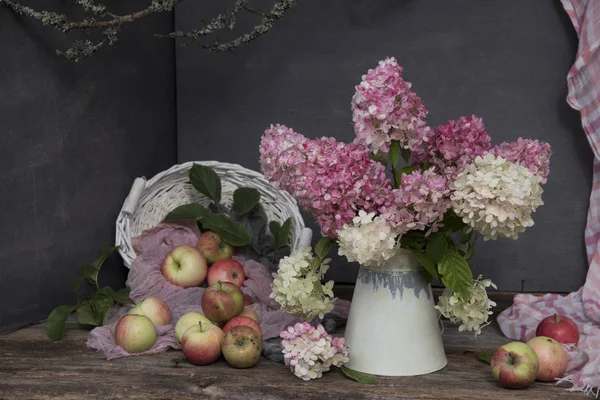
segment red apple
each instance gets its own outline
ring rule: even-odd
[[[129,353],[138,353],[146,351],[152,348],[156,341],[156,330],[154,325],[148,317],[142,315],[126,314],[117,323],[114,334],[115,339],[115,343]]]
[[[243,267],[239,262],[231,259],[221,259],[212,264],[208,271],[207,281],[209,286],[215,285],[214,284],[219,281],[224,282],[230,282],[241,288],[245,280],[245,275]]]
[[[554,314],[543,319],[539,324],[536,330],[536,336],[545,336],[556,340],[557,342],[565,344],[572,344],[577,345],[579,340],[579,329],[573,320],[563,315]]]
[[[223,339],[223,333],[221,329],[211,323],[204,323],[201,322],[188,328],[185,332],[182,339],[181,345],[184,355],[190,363],[197,365],[206,365],[214,362],[221,356],[221,343]]]
[[[168,253],[162,263],[161,272],[170,283],[186,288],[188,287],[199,286],[203,283],[206,277],[208,268],[206,260],[204,258],[196,248],[189,246],[178,246]]]
[[[204,324],[210,324],[212,323],[207,317],[200,313],[192,311],[184,314],[179,318],[175,326],[174,332],[177,342],[180,343],[183,337],[183,335],[188,328],[201,322]]]
[[[223,323],[237,316],[242,312],[244,300],[242,292],[235,284],[228,282],[219,282],[209,287],[203,292],[201,300],[201,305],[205,316],[215,323]]]
[[[262,336],[262,331],[258,322],[255,320],[246,316],[237,316],[228,321],[223,328],[223,333],[225,334],[235,326],[239,326],[241,325],[250,327],[254,329]]]
[[[566,371],[568,363],[568,354],[562,345],[554,339],[543,336],[537,336],[526,343],[535,351],[539,361],[539,369],[537,379],[541,381],[549,382],[553,381],[557,378],[562,378]]]
[[[256,321],[256,322],[260,322],[258,315],[251,306],[244,306],[243,310],[242,311],[239,315],[240,316],[245,316],[250,318]]]
[[[130,314],[142,315],[146,316],[156,325],[168,325],[171,321],[171,312],[167,304],[161,299],[154,296],[146,297],[142,302],[139,303],[128,312]]]
[[[539,368],[539,362],[536,353],[530,346],[525,343],[514,341],[506,344],[498,348],[493,355],[491,360],[492,374],[499,383],[506,388],[515,389],[524,388],[532,384],[537,377]]]
[[[210,231],[201,234],[196,246],[202,255],[208,262],[210,264],[222,259],[230,259],[234,252],[233,246],[223,241],[217,233]]]
[[[238,368],[248,368],[254,366],[259,362],[262,348],[262,342],[261,335],[254,329],[248,326],[242,325],[238,325],[231,328],[224,336],[222,343],[222,352],[227,362],[232,366]]]

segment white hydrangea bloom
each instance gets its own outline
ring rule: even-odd
[[[542,178],[535,175],[526,168],[520,165],[512,163],[492,154],[476,158],[473,163],[465,166],[451,185],[454,192],[451,196],[453,210],[465,223],[484,236],[484,240],[495,239],[499,237],[517,238],[518,234],[534,224],[531,214],[543,203],[541,198],[543,191],[541,184]]]
[[[306,320],[310,320],[317,316],[321,318],[333,309],[335,300],[332,290],[334,284],[332,280],[322,285],[321,281],[327,269],[330,259],[326,259],[319,265],[311,267],[314,257],[310,248],[300,248],[289,256],[285,257],[280,261],[277,273],[273,273],[272,291],[270,295],[280,306],[282,310]]]
[[[365,266],[381,266],[396,254],[398,247],[397,235],[389,224],[381,216],[375,217],[375,213],[370,213],[360,210],[358,216],[354,217],[352,225],[345,224],[338,232],[339,255],[345,256],[350,262],[357,262]]]
[[[482,328],[490,324],[489,317],[492,313],[491,308],[497,304],[489,299],[485,288],[489,287],[498,288],[488,279],[482,281],[480,275],[470,289],[468,294],[462,295],[456,293],[448,294],[444,294],[439,297],[438,304],[434,307],[453,323],[462,323],[459,327],[459,331],[474,331],[476,336],[480,334]]]

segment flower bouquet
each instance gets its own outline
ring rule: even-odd
[[[336,243],[339,254],[361,265],[346,331],[350,367],[363,372],[385,375],[411,375],[430,372],[441,368],[446,364],[438,324],[440,314],[459,325],[459,330],[478,333],[488,324],[493,302],[488,299],[486,288],[495,286],[491,281],[474,275],[469,265],[477,239],[515,238],[533,224],[532,213],[543,204],[541,196],[549,171],[550,145],[536,140],[524,139],[493,146],[481,118],[466,115],[432,129],[425,120],[428,110],[402,75],[403,69],[394,58],[387,58],[361,78],[351,102],[352,117],[356,138],[352,143],[343,143],[329,137],[310,139],[283,125],[272,125],[264,132],[260,147],[262,172],[274,186],[287,191],[297,199],[301,207],[315,216],[323,237],[313,250],[305,247],[282,259],[274,279],[272,296],[283,309],[309,321],[333,309],[332,281],[322,283],[329,261],[327,254]],[[430,285],[434,279],[447,287],[434,309]],[[423,365],[413,368],[417,357]],[[410,360],[413,366],[397,366]]]

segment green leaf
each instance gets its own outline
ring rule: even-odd
[[[106,313],[114,303],[113,299],[105,294],[101,292],[94,293],[89,301],[90,306],[96,321],[98,325],[102,324],[105,318]]]
[[[87,263],[82,266],[81,275],[81,279],[88,279],[89,282],[97,286],[98,284],[98,276],[100,269],[105,261],[111,253],[115,251],[119,247],[115,246],[110,246],[102,249],[99,253],[96,259],[93,263]]]
[[[309,265],[310,270],[315,271],[316,271],[317,267],[318,269],[322,263],[322,261],[320,258],[316,257],[311,261],[310,267]],[[320,286],[320,282],[316,282],[314,283],[319,283]]]
[[[105,261],[111,253],[118,249],[118,246],[109,246],[102,249],[97,257],[97,258],[93,263],[95,267],[99,270]]]
[[[72,306],[66,305],[61,305],[53,310],[49,315],[46,324],[46,333],[49,338],[54,341],[59,341],[63,337],[66,326],[68,316],[72,311]]]
[[[80,286],[82,278],[83,277],[77,277],[69,282],[69,286],[73,292],[74,291],[76,294],[79,290]]]
[[[97,321],[93,311],[89,302],[85,302],[80,305],[77,310],[77,314],[79,323],[85,325],[89,325],[96,326],[101,325]]]
[[[463,234],[461,237],[460,243],[463,244],[470,242],[474,232],[475,231],[471,230],[468,232]]]
[[[134,304],[133,303],[129,296],[131,291],[131,287],[125,287],[113,292],[111,296],[114,301],[122,305],[130,304]]]
[[[341,369],[344,374],[349,378],[354,380],[357,382],[364,384],[377,384],[377,382],[375,378],[371,376],[352,370],[342,365]]]
[[[457,216],[454,212],[450,211],[444,215],[443,224],[444,222],[444,230],[448,230],[452,232],[455,232],[465,228],[466,224],[462,221],[462,217]]]
[[[275,237],[281,228],[281,224],[277,221],[271,221],[269,224],[269,229],[273,237]]]
[[[426,247],[426,253],[428,258],[435,266],[443,256],[448,246],[447,238],[444,232],[438,231],[430,236],[429,240]]]
[[[281,227],[274,236],[274,249],[278,249],[288,244],[289,244],[289,239],[291,227],[291,218],[287,218],[281,226]]]
[[[441,280],[444,285],[449,289],[457,293],[465,293],[473,284],[472,272],[466,260],[457,252],[451,249],[447,249],[442,258],[438,264],[439,272],[442,275]]]
[[[204,216],[210,213],[209,209],[199,204],[193,203],[180,206],[171,211],[165,218],[166,221],[181,220],[195,220]]]
[[[399,141],[395,140],[392,140],[390,147],[390,149],[388,155],[390,159],[391,163],[392,166],[396,166],[400,155],[401,149]]]
[[[92,284],[97,284],[97,279],[99,271],[93,263],[86,263],[82,266],[81,273],[81,278],[84,279],[88,279],[88,281]]]
[[[387,166],[387,161],[384,155],[382,154],[375,154],[371,153],[370,155],[369,153],[369,158],[372,160],[379,162],[385,166]]]
[[[411,154],[411,151],[408,149],[403,148],[401,149],[401,153],[403,160],[407,163],[409,163],[410,158]]]
[[[434,280],[433,276],[429,273],[429,271],[423,268],[421,272],[422,272],[423,279],[428,283],[430,283]]]
[[[253,188],[242,187],[235,190],[233,195],[234,207],[237,214],[239,216],[246,214],[258,205],[261,196],[259,191]]]
[[[472,257],[474,253],[475,248],[476,240],[469,244],[469,245],[466,252],[464,257],[466,260],[470,260]]]
[[[335,242],[335,240],[329,237],[322,237],[318,242],[315,247],[315,253],[321,260],[326,258],[326,257],[333,246]]]
[[[201,193],[213,200],[217,206],[219,205],[221,198],[221,181],[219,176],[212,168],[198,164],[194,164],[189,172],[189,179],[193,186]]]
[[[437,271],[435,263],[433,263],[425,253],[421,251],[416,249],[412,249],[413,254],[433,279],[439,279],[438,271]]]
[[[492,353],[478,353],[477,356],[478,360],[480,360],[486,362],[487,364],[491,364]]]
[[[213,231],[219,235],[224,241],[236,247],[241,247],[252,243],[252,236],[249,231],[237,225],[226,216],[222,215],[209,214],[200,219],[204,229]]]

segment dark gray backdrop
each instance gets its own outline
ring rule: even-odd
[[[178,49],[176,74],[173,43],[151,38],[150,34],[173,29],[172,14],[162,14],[127,28],[120,45],[76,65],[55,56],[53,48],[66,44],[65,37],[15,16],[0,6],[0,150],[0,250],[0,332],[43,319],[53,307],[76,300],[66,285],[84,262],[92,260],[101,247],[114,243],[114,220],[135,176],[151,176],[178,161],[216,159],[258,169],[258,145],[262,131],[271,123],[282,122],[309,136],[331,135],[343,140],[353,140],[349,102],[360,76],[385,56],[395,56],[406,69],[405,75],[430,108],[432,125],[473,113],[483,117],[495,143],[522,135],[550,141],[554,149],[551,175],[545,192],[546,205],[536,214],[536,225],[516,241],[481,242],[475,260],[477,269],[496,281],[502,290],[520,290],[523,279],[527,290],[570,291],[582,285],[587,267],[584,254],[583,233],[591,179],[591,155],[576,113],[566,105],[566,75],[575,54],[576,36],[558,0],[513,0],[329,1],[303,0],[269,35],[231,54],[211,54],[192,48]],[[187,2],[177,15],[177,27],[196,25],[198,12],[208,19],[207,3]],[[101,275],[101,282],[121,286],[127,271],[114,256]],[[330,277],[351,283],[356,277],[356,268],[337,258]],[[247,18],[240,23],[242,29],[253,26],[257,21]],[[144,1],[127,2],[132,9]],[[71,3],[60,0],[56,3],[67,8]]]
[[[578,114],[565,103],[567,91],[566,76],[575,56],[577,37],[559,1],[537,0],[422,0],[418,1],[378,0],[302,1],[270,34],[252,45],[230,54],[212,54],[186,49],[177,49],[178,161],[213,159],[237,163],[258,170],[258,146],[262,132],[272,123],[283,123],[310,137],[328,135],[347,141],[353,140],[349,99],[362,74],[386,56],[395,56],[405,68],[405,75],[431,111],[429,121],[434,125],[473,113],[483,118],[494,143],[515,140],[519,135],[549,141],[553,147],[552,172],[545,188],[545,204],[535,215],[536,224],[517,241],[507,240],[479,244],[474,260],[477,270],[496,282],[501,290],[521,290],[523,279],[525,291],[573,291],[583,283],[587,269],[583,240],[583,234],[591,182],[592,155],[582,130]],[[189,27],[200,11],[209,16],[203,5],[193,2],[182,6],[176,14],[176,27]],[[337,258],[329,275],[336,280],[351,282],[356,278],[356,267]],[[249,26],[256,22],[248,19],[241,25]]]
[[[93,261],[101,247],[114,244],[115,219],[135,177],[154,174],[176,163],[174,45],[168,40],[160,41],[151,37],[152,32],[164,32],[173,29],[173,15],[165,13],[128,28],[119,45],[78,64],[56,57],[54,49],[67,43],[66,37],[36,23],[15,16],[0,3],[0,238],[0,332],[45,318],[53,307],[62,304],[73,304],[76,300],[67,283],[78,274],[81,263]],[[100,277],[101,283],[122,287],[126,273],[119,256],[110,259]],[[38,1],[37,5],[50,3],[70,8],[71,2]],[[148,2],[135,0],[127,3],[128,7],[136,7]]]

